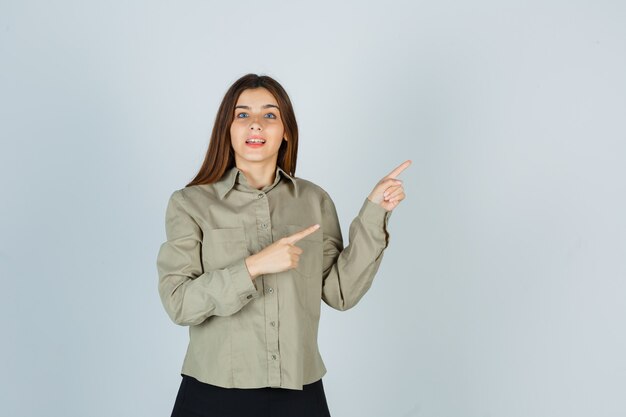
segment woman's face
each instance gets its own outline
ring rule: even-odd
[[[235,154],[236,166],[243,167],[258,164],[276,164],[278,154],[284,135],[284,129],[277,102],[273,95],[264,87],[243,90],[236,103],[234,119],[230,128],[231,144]],[[262,141],[249,142],[253,138],[260,138]]]

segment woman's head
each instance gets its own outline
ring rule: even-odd
[[[236,158],[244,158],[250,160],[261,160],[277,149],[276,164],[291,175],[295,175],[298,143],[298,128],[291,101],[282,86],[274,79],[265,75],[247,74],[233,83],[225,94],[217,113],[208,148],[201,168],[196,176],[187,186],[213,183],[220,179],[225,172],[234,165]],[[262,147],[256,148],[246,145],[245,140],[251,136],[260,136],[268,140]],[[259,103],[275,105],[279,108],[272,107],[262,108]],[[264,129],[267,129],[269,139],[264,136]],[[275,136],[282,132],[282,137]],[[247,106],[247,108],[237,106]]]

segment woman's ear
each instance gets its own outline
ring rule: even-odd
[[[289,142],[288,141],[286,137],[283,137],[283,139],[285,142]]]

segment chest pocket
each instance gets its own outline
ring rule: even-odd
[[[319,229],[295,243],[295,245],[301,248],[303,252],[300,256],[298,265],[294,270],[305,278],[314,278],[322,275],[323,250],[323,239],[322,228]],[[283,226],[283,237],[291,235],[304,229],[309,226],[288,224]]]
[[[202,257],[205,270],[221,269],[250,254],[247,248],[247,242],[244,229],[243,227],[233,227],[231,228],[219,228],[206,230],[203,237],[202,248]]]

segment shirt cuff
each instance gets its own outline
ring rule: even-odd
[[[388,220],[391,215],[392,211],[388,211],[381,206],[369,200],[369,198],[365,198],[365,200],[360,210],[359,215],[362,221],[368,223],[373,224],[379,226],[387,225]]]
[[[245,304],[252,299],[260,297],[259,296],[257,289],[253,281],[245,263],[245,258],[243,258],[227,267],[227,269],[231,277],[234,288],[242,304]]]

